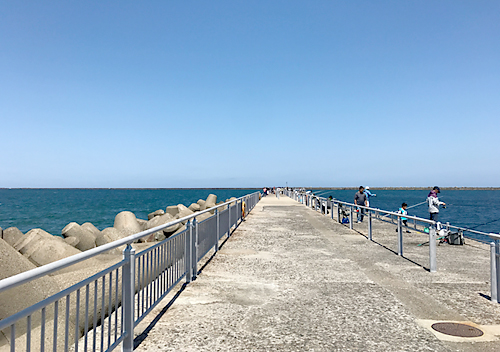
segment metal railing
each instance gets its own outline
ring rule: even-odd
[[[229,237],[243,219],[255,206],[260,198],[260,193],[256,192],[239,198],[113,242],[43,266],[13,276],[0,281],[0,292],[8,290],[125,245],[122,260],[90,277],[0,321],[0,330],[7,338],[11,351],[22,349],[26,350],[79,351],[112,351],[121,344],[123,351],[132,351],[134,346],[134,327],[141,322],[174,287],[184,279],[187,284],[195,279],[198,273],[197,263],[213,249],[215,254],[219,249],[219,241],[225,236]],[[186,224],[186,229],[136,254],[131,244],[154,233],[180,223]],[[198,223],[196,217],[209,212],[214,215]]]
[[[322,197],[315,196],[305,192],[300,192],[293,190],[285,190],[284,194],[293,199],[325,215],[328,215],[328,209],[331,209],[330,213],[332,220],[334,219],[333,208],[337,207],[337,221],[341,224],[343,218],[347,215],[349,222],[349,228],[353,230],[354,213],[360,212],[364,212],[363,216],[368,218],[367,225],[368,239],[373,240],[373,231],[372,220],[376,220],[393,223],[397,223],[397,239],[398,255],[403,256],[403,229],[408,227],[403,225],[401,218],[406,218],[413,230],[423,233],[428,233],[423,228],[428,228],[429,244],[429,272],[437,272],[437,253],[436,242],[438,239],[437,232],[442,229],[447,233],[451,228],[463,233],[468,232],[490,237],[490,267],[491,289],[491,301],[500,303],[500,234],[487,233],[461,227],[451,225],[447,223],[444,225],[439,222],[396,212],[387,211],[375,208],[357,205],[352,203],[341,201],[333,198],[329,199]]]

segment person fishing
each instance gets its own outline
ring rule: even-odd
[[[368,186],[366,186],[364,192],[366,196],[366,200],[367,206],[370,206],[370,197],[376,197],[376,194],[371,193],[370,191],[370,187]]]
[[[367,198],[365,193],[364,192],[365,187],[361,186],[360,185],[358,193],[357,191],[354,198],[354,203],[355,205],[368,206],[367,203]],[[363,220],[365,209],[363,208],[358,208],[357,221],[357,223],[361,223]]]
[[[440,188],[436,185],[429,193],[427,198],[428,208],[429,206],[430,220],[431,220],[438,222],[439,210],[439,205],[446,206],[446,203],[439,201],[437,194],[440,193]]]

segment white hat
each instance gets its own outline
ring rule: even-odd
[[[365,189],[369,189],[371,187],[367,186],[366,185]]]

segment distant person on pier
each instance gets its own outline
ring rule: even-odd
[[[371,188],[368,186],[366,186],[365,189],[364,194],[365,192],[367,202],[367,206],[370,206],[370,197],[376,197],[376,194],[371,193],[369,189]]]
[[[331,212],[333,209],[333,197],[330,195],[327,200],[327,209],[325,213],[328,214],[330,209]]]
[[[402,205],[398,212],[403,215],[407,215],[408,214],[407,207],[408,207],[407,203],[402,203]],[[408,230],[407,219],[406,217],[401,217],[401,219],[402,225],[406,227],[406,233],[412,233]],[[396,229],[396,233],[398,231],[397,227]]]
[[[354,204],[364,206],[368,206],[367,203],[367,197],[365,193],[364,192],[364,187],[360,186],[358,191],[355,195],[354,200]],[[357,220],[357,224],[363,221],[364,213],[364,208],[358,208]]]
[[[440,188],[436,186],[435,186],[428,195],[427,200],[430,216],[430,220],[437,221],[438,221],[439,211],[439,206],[441,205],[445,207],[446,203],[439,201],[437,194],[440,193]]]

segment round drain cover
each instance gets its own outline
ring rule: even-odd
[[[434,323],[431,327],[435,330],[441,333],[448,335],[460,337],[479,337],[483,335],[483,332],[479,329],[469,325],[458,323],[451,323],[446,322],[442,323]]]

